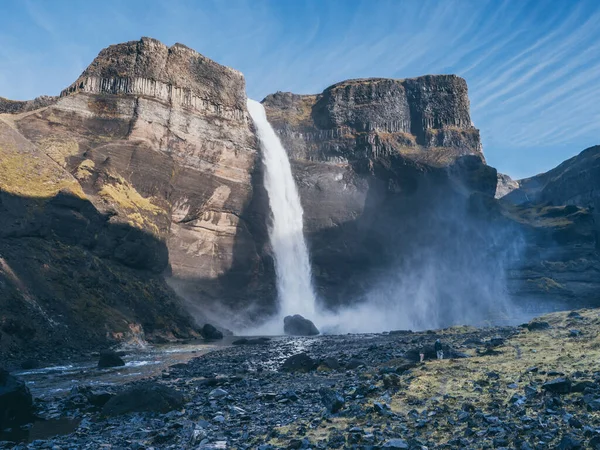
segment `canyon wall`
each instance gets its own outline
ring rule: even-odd
[[[87,264],[77,267],[51,259],[57,254],[46,254],[52,246],[67,243],[62,249],[74,264],[82,253],[96,258],[103,271],[124,273],[122,284],[104,285],[105,296],[95,295],[89,299],[69,298],[59,283],[47,281],[43,292],[37,292],[32,277],[29,298],[45,298],[49,320],[69,325],[74,336],[80,331],[94,335],[97,343],[107,336],[123,334],[131,324],[143,323],[148,332],[162,322],[165,335],[188,335],[195,327],[178,305],[181,301],[171,288],[197,302],[197,318],[202,322],[202,301],[235,305],[247,301],[247,287],[273,268],[268,257],[263,262],[262,247],[266,242],[266,211],[254,206],[261,201],[257,145],[245,105],[245,82],[241,73],[220,65],[181,44],[168,47],[155,40],[144,37],[140,40],[116,45],[103,50],[75,83],[47,102],[0,102],[0,124],[2,128],[0,171],[2,206],[12,214],[0,236],[3,262],[7,260],[2,287],[18,295],[17,278],[8,275],[20,264],[23,273],[37,273],[38,265],[61,268],[90,280],[98,278],[97,272],[89,272]],[[28,316],[7,315],[3,309],[1,320],[13,331],[23,321],[34,323],[32,319],[39,312],[34,308]],[[93,332],[85,328],[88,313],[76,307],[80,301],[96,312]],[[125,291],[139,280],[143,294],[131,301]],[[38,213],[27,216],[30,204],[41,205]],[[122,311],[114,321],[104,307]],[[54,176],[34,170],[41,162]],[[44,248],[26,250],[25,241]],[[272,289],[268,282],[261,285],[256,291]],[[10,156],[19,146],[28,151]],[[90,294],[84,290],[72,294],[83,297]],[[16,189],[25,182],[27,189]],[[20,283],[29,284],[25,275]],[[148,310],[143,314],[144,300]]]
[[[275,276],[267,229],[270,218],[257,141],[247,109],[243,74],[214,62],[180,44],[168,47],[150,37],[105,48],[76,81],[56,97],[43,97],[23,103],[0,99],[0,299],[0,351],[6,352],[44,342],[90,342],[101,345],[123,339],[140,325],[149,338],[191,337],[206,319],[238,329],[275,309]],[[363,79],[340,82],[315,95],[271,94],[262,102],[288,153],[304,209],[304,219],[319,300],[327,307],[336,308],[375,298],[387,299],[373,310],[394,307],[397,315],[405,315],[411,327],[439,326],[491,317],[490,306],[509,296],[523,299],[596,300],[598,261],[595,172],[598,151],[591,149],[542,176],[514,182],[485,164],[478,130],[471,123],[466,81],[451,74],[407,79]]]
[[[497,171],[485,164],[478,130],[471,124],[466,82],[458,76],[443,75],[404,80],[378,79],[351,80],[336,84],[315,95],[299,95],[281,92],[267,96],[263,102],[270,120],[278,132],[291,158],[305,213],[305,226],[310,246],[315,279],[321,300],[332,308],[368,300],[384,285],[399,284],[402,273],[407,280],[417,273],[426,274],[435,264],[435,252],[442,266],[436,267],[438,281],[430,284],[450,284],[444,277],[460,276],[461,271],[479,271],[493,262],[481,259],[488,232],[473,211],[478,203],[473,195],[493,199],[496,187]],[[391,286],[385,294],[393,304],[406,305],[406,316],[411,314],[406,301],[416,302],[415,285],[426,281],[418,276],[419,280],[409,287]],[[455,286],[433,295],[439,313],[447,309],[442,303],[449,304],[464,293],[465,286]],[[414,326],[434,326],[439,322],[423,317],[424,313],[410,322]],[[464,302],[460,300],[453,311],[446,311],[448,322],[455,319]],[[478,299],[472,302],[473,311],[485,306]],[[476,255],[468,261],[467,253]],[[482,290],[472,289],[475,296]],[[444,267],[454,265],[452,272]]]

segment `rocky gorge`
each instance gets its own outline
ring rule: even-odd
[[[277,92],[261,101],[269,121],[285,148],[300,199],[315,293],[322,317],[310,317],[327,336],[304,338],[243,338],[224,348],[130,386],[81,384],[66,395],[36,399],[32,407],[41,418],[76,420],[72,435],[29,443],[30,448],[263,448],[569,448],[598,447],[596,342],[598,318],[594,310],[553,315],[515,328],[541,312],[599,306],[600,256],[597,177],[600,147],[591,147],[546,174],[515,181],[486,164],[478,128],[471,121],[467,82],[456,75],[429,75],[405,80],[370,78],[339,82],[312,96]],[[107,348],[210,341],[231,334],[248,334],[277,310],[276,259],[268,234],[272,221],[257,130],[248,112],[244,76],[181,44],[167,46],[149,37],[104,48],[78,79],[57,96],[25,101],[0,100],[0,366],[13,369],[33,360],[37,365],[82,360]],[[442,339],[451,360],[416,364],[420,347],[430,360],[434,338]],[[306,332],[289,334],[319,334],[310,321]],[[134,399],[147,395],[152,400],[141,406]]]

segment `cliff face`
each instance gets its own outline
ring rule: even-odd
[[[516,182],[518,186],[500,199],[508,214],[524,225],[527,235],[527,255],[524,269],[513,274],[519,285],[523,287],[526,294],[539,298],[553,298],[559,302],[584,306],[597,304],[600,285],[598,274],[600,270],[600,217],[598,213],[600,205],[600,146],[595,146],[587,149],[548,172]]]
[[[149,307],[149,314],[157,313],[175,300],[175,295],[164,283],[160,274],[165,273],[179,292],[193,291],[196,297],[213,298],[227,292],[222,301],[244,301],[237,297],[263,270],[259,251],[265,240],[265,220],[253,205],[260,201],[260,193],[254,194],[257,147],[245,105],[245,86],[243,77],[239,72],[220,65],[179,44],[170,48],[153,39],[143,38],[139,41],[112,46],[102,51],[76,82],[62,92],[60,97],[44,103],[0,103],[1,146],[0,176],[4,207],[12,211],[12,220],[7,222],[0,237],[2,244],[13,243],[12,254],[24,264],[24,270],[33,271],[15,249],[21,239],[34,239],[35,245],[48,245],[49,237],[68,242],[74,252],[89,252],[108,264],[156,281],[160,286],[147,285],[147,295],[165,305]],[[47,283],[48,294],[56,295],[60,308],[69,309],[69,303],[79,301],[57,295],[59,285]],[[130,323],[139,322],[140,310],[128,309],[126,299],[116,301],[118,307],[127,309],[126,318]],[[45,206],[30,217],[25,214],[28,205],[40,199]],[[108,321],[96,335],[119,330]],[[28,150],[14,156],[15,140]],[[117,297],[122,288],[117,285],[106,289]],[[175,326],[174,321],[164,320],[167,331]],[[51,176],[38,171],[38,165],[51,172]],[[236,281],[235,290],[230,287],[232,279]]]
[[[136,333],[141,325],[147,336],[182,337],[194,335],[194,322],[180,307],[184,296],[188,310],[201,320],[218,311],[221,325],[238,325],[250,314],[258,316],[274,307],[275,280],[266,227],[270,217],[256,137],[247,111],[244,78],[239,72],[216,63],[180,44],[168,47],[155,40],[144,38],[104,49],[78,79],[57,97],[44,97],[28,102],[0,101],[0,351],[39,346],[40,342],[102,343]],[[380,79],[351,80],[333,85],[317,95],[271,94],[263,102],[269,118],[288,151],[304,209],[305,225],[319,297],[331,308],[379,296],[403,307],[415,326],[442,326],[455,321],[489,317],[489,310],[507,287],[513,296],[542,297],[549,293],[558,299],[593,298],[599,261],[595,212],[597,147],[534,179],[514,182],[485,164],[478,130],[471,124],[466,82],[457,76],[445,75],[402,80]]]
[[[438,252],[439,260],[454,266],[453,276],[447,271],[442,276],[459,277],[462,271],[478,271],[488,263],[477,256],[468,262],[465,253],[475,254],[484,247],[486,231],[482,228],[469,242],[468,238],[479,225],[479,219],[472,213],[471,196],[475,194],[493,199],[497,179],[496,170],[485,165],[478,130],[471,125],[466,82],[457,76],[427,76],[408,80],[375,79],[351,80],[333,85],[317,95],[271,94],[263,102],[269,118],[289,153],[304,209],[305,227],[310,245],[314,275],[321,298],[331,306],[351,303],[372,296],[373,290],[402,273],[408,278],[417,273],[431,272],[434,253]],[[386,295],[398,296],[399,305],[414,295],[415,284],[407,289],[393,287]],[[447,301],[463,294],[462,289],[448,282],[448,288],[436,296]],[[428,318],[416,317],[414,323],[426,322]],[[479,300],[474,300],[472,309],[477,309]]]
[[[471,124],[466,82],[462,79],[451,75],[429,76],[405,80],[378,79],[351,80],[330,86],[322,94],[303,96],[287,93],[278,93],[268,96],[263,102],[269,114],[269,119],[278,130],[286,148],[295,159],[304,159],[316,161],[343,162],[395,153],[400,153],[413,160],[434,166],[446,166],[459,157],[466,155],[477,155],[483,160],[479,132]]]

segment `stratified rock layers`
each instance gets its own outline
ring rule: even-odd
[[[257,226],[251,225],[253,214],[249,210],[253,196],[257,148],[245,106],[245,83],[241,73],[218,64],[179,43],[170,48],[153,39],[143,39],[113,46],[102,51],[76,82],[56,97],[41,103],[32,111],[28,103],[1,102],[0,126],[4,127],[2,156],[10,156],[15,146],[5,138],[11,132],[28,151],[19,155],[30,169],[27,189],[21,186],[25,169],[8,165],[14,159],[2,158],[0,176],[3,205],[13,211],[12,219],[0,235],[3,242],[25,236],[24,228],[46,229],[39,237],[53,235],[66,226],[56,212],[56,196],[65,197],[62,207],[74,214],[83,209],[93,216],[82,214],[87,223],[98,222],[99,233],[86,224],[82,235],[74,229],[70,244],[77,248],[146,275],[141,278],[167,273],[178,291],[202,291],[195,297],[216,298],[223,294],[222,283],[235,279],[237,285],[228,291],[242,292],[261,269],[258,248],[264,240],[251,233],[262,233],[267,219],[260,217]],[[55,206],[45,209],[23,226],[14,204],[38,199]],[[124,322],[141,322],[138,312],[124,312]],[[122,331],[108,325],[95,331],[98,336]],[[36,164],[53,171],[46,176],[34,168]],[[147,296],[158,297],[149,283]],[[58,287],[50,282],[46,288],[51,292]],[[61,296],[59,302],[78,302]],[[232,295],[221,300],[241,301]],[[23,258],[13,249],[14,259]],[[59,309],[69,309],[68,305],[58,305]]]

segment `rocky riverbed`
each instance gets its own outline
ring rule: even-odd
[[[26,443],[2,442],[0,448],[97,449],[222,448],[297,449],[306,448],[423,449],[462,448],[559,449],[600,448],[600,311],[594,310],[550,314],[519,327],[481,328],[460,327],[417,333],[401,331],[380,334],[246,340],[163,370],[158,376],[123,385],[77,384],[69,393],[35,400],[36,413],[42,418],[70,420],[71,433]],[[433,343],[439,338],[444,346],[445,360],[434,360]],[[426,355],[425,363],[418,363],[421,350]]]

